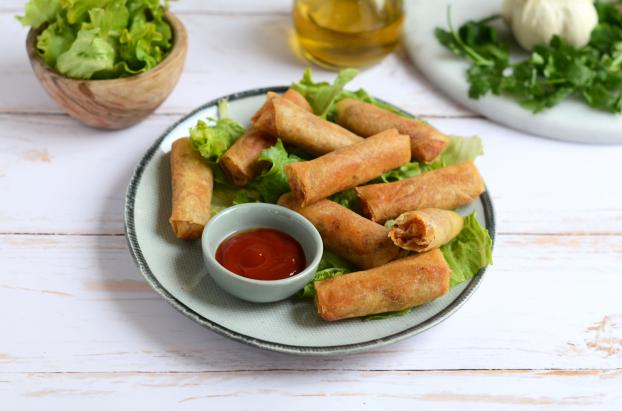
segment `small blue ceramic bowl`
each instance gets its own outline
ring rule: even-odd
[[[210,275],[220,287],[234,296],[248,301],[261,303],[278,301],[289,297],[301,289],[313,279],[323,253],[323,245],[319,232],[305,217],[287,208],[277,205],[261,203],[250,203],[230,207],[212,217],[204,229],[202,237],[202,247],[204,260]],[[222,241],[236,233],[256,228],[271,228],[288,234],[300,243],[305,255],[307,266],[303,271],[291,277],[285,279],[268,281],[251,279],[233,273],[220,264],[215,257],[218,247]]]

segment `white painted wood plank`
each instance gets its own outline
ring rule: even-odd
[[[166,102],[158,109],[158,113],[185,113],[212,99],[241,90],[277,85],[286,85],[299,79],[308,63],[294,55],[289,45],[291,30],[290,18],[286,15],[228,16],[219,15],[185,14],[180,17],[186,26],[189,34],[189,47],[187,61],[184,72],[175,90]],[[411,63],[404,50],[401,49],[378,65],[362,72],[352,84],[352,88],[365,87],[375,94],[402,106],[413,113],[440,116],[473,116],[470,112],[453,103],[438,93],[424,80]],[[57,113],[61,111],[39,85],[30,67],[24,46],[27,30],[19,25],[12,14],[0,14],[0,25],[2,32],[0,39],[0,49],[4,51],[0,63],[0,113]],[[331,80],[335,74],[316,68],[317,78]]]
[[[349,356],[316,358],[297,357],[264,351],[234,342],[205,329],[181,315],[151,290],[139,274],[127,251],[124,237],[114,236],[0,236],[0,322],[4,329],[0,347],[0,374],[9,372],[186,371],[297,369],[423,370],[430,369],[622,369],[622,300],[618,297],[622,284],[622,236],[499,236],[494,254],[495,264],[473,297],[455,315],[425,333],[384,348]]]
[[[0,206],[0,232],[54,233],[123,233],[123,205],[125,191],[133,169],[149,146],[178,116],[152,116],[141,124],[124,131],[110,132],[84,127],[64,116],[18,116],[0,115],[0,191],[4,194]],[[616,189],[622,179],[622,147],[602,147],[570,144],[530,137],[480,119],[432,119],[432,123],[446,132],[464,135],[479,134],[484,138],[486,153],[478,162],[495,203],[499,231],[506,233],[622,233],[622,190]]]
[[[504,372],[371,372],[346,371],[287,372],[272,372],[169,374],[122,373],[92,374],[10,374],[0,376],[0,394],[6,403],[23,410],[53,409],[82,410],[86,404],[91,411],[107,410],[132,404],[142,404],[146,408],[188,410],[216,409],[221,410],[268,410],[281,409],[312,410],[376,409],[391,410],[417,409],[436,410],[474,409],[481,410],[618,410],[622,399],[620,371],[602,372],[585,371],[569,372],[540,372],[526,371]]]

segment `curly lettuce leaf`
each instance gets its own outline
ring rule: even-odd
[[[450,283],[450,287],[455,286],[472,278],[478,273],[480,269],[488,265],[492,264],[492,240],[487,230],[480,225],[475,212],[464,218],[464,227],[458,236],[450,242],[440,248],[452,272]]]
[[[113,0],[104,7],[100,7],[92,8],[87,10],[89,21],[82,24],[82,29],[88,29],[99,28],[103,36],[119,37],[122,30],[128,27],[129,19],[129,12],[125,6],[125,0]]]
[[[268,148],[263,150],[258,158],[261,161],[265,161],[271,163],[270,168],[264,171],[248,185],[249,189],[258,192],[262,200],[269,203],[275,203],[282,194],[290,191],[287,177],[284,171],[284,166],[290,163],[302,161],[299,157],[294,154],[289,154],[285,149],[282,142],[279,138],[276,144]]]
[[[158,28],[155,24],[139,19],[134,19],[129,30],[125,29],[121,34],[119,41],[119,50],[120,56],[127,70],[133,73],[137,73],[147,71],[156,66],[165,56],[167,51],[170,47],[170,35],[168,39]]]
[[[374,105],[378,107],[404,117],[416,119],[418,118],[399,109],[398,109],[392,105],[376,99],[367,93],[367,91],[363,89],[359,89],[354,91],[343,90],[335,100],[333,105],[329,109],[326,118],[331,121],[335,121],[336,117],[336,103],[345,98],[350,98]]]
[[[359,89],[355,91],[344,90],[344,87],[358,74],[357,70],[351,68],[340,71],[332,84],[325,82],[313,82],[312,77],[311,68],[307,68],[304,72],[303,77],[298,83],[293,83],[291,88],[297,91],[304,96],[311,106],[315,114],[323,118],[334,122],[336,117],[336,103],[345,98],[351,98],[375,105],[381,108],[405,117],[412,118],[417,118],[402,111],[387,103],[378,100],[373,97],[363,89]]]
[[[315,282],[324,280],[348,273],[353,269],[353,266],[342,258],[328,250],[324,250],[324,252],[313,280],[305,285],[306,286],[295,295],[296,298],[307,299],[313,299],[315,296]]]
[[[293,83],[290,87],[305,97],[311,106],[315,114],[323,118],[325,118],[334,105],[335,101],[342,92],[345,85],[353,79],[359,72],[354,69],[347,69],[340,71],[332,84],[325,82],[313,82],[310,68],[306,68],[303,74],[303,78],[297,83]]]
[[[59,56],[67,51],[74,42],[76,37],[71,27],[61,20],[59,20],[54,23],[50,24],[39,36],[37,40],[37,50],[47,65],[55,68]]]
[[[360,205],[358,197],[354,189],[349,189],[332,195],[329,199],[345,207],[357,212],[360,211]]]
[[[46,22],[51,22],[56,15],[60,10],[60,0],[30,0],[25,6],[25,12],[23,16],[17,16],[18,21],[20,21],[22,25],[37,28]]]
[[[221,157],[229,148],[246,130],[241,124],[227,116],[227,109],[228,105],[225,99],[219,102],[219,110],[221,115],[218,119],[208,118],[207,121],[199,120],[196,125],[189,130],[191,146],[200,153],[205,158],[212,163],[217,163]]]
[[[215,181],[213,188],[211,204],[211,212],[212,216],[235,204],[235,199],[238,193],[238,189],[231,185],[219,181]],[[213,170],[216,167],[212,167]]]
[[[433,169],[437,169],[445,167],[449,165],[457,164],[465,161],[474,160],[484,153],[483,147],[483,143],[480,137],[476,136],[470,137],[449,137],[450,141],[446,148],[436,160],[428,165]]]
[[[100,36],[100,29],[92,29],[78,31],[78,36],[69,49],[58,57],[56,67],[59,72],[67,77],[83,79],[89,79],[96,73],[100,71],[109,71],[113,69],[115,58],[115,50],[110,43]]]
[[[481,138],[477,136],[471,137],[449,137],[450,141],[447,147],[436,160],[429,164],[424,164],[417,161],[410,162],[403,165],[384,174],[380,178],[381,182],[393,182],[416,176],[422,173],[442,168],[451,165],[475,159],[479,156],[483,154],[483,144]]]
[[[164,12],[168,6],[168,0],[162,6],[160,0],[31,0],[26,4],[24,16],[18,17],[22,24],[37,27],[46,23],[50,24],[38,37],[37,50],[46,63],[67,77],[83,79],[104,79],[115,78],[138,74],[152,69],[165,58],[172,48],[172,29],[164,17]]]

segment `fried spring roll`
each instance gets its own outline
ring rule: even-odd
[[[362,213],[376,222],[382,223],[405,212],[427,208],[453,209],[469,203],[478,197],[485,189],[484,182],[472,160],[449,166],[396,182],[383,184],[375,184],[357,187],[356,191],[361,201]]]
[[[213,184],[213,177],[212,170],[197,151],[193,149],[188,138],[180,138],[173,143],[170,160],[172,188],[172,213],[169,221],[176,237],[183,239],[196,239],[200,237],[204,227],[210,217],[210,213]]]
[[[275,144],[276,138],[267,133],[261,131],[251,127],[247,132],[238,139],[223,155],[220,160],[219,164],[235,185],[240,186],[245,186],[251,180],[258,175],[267,164],[259,161],[258,158],[263,150],[270,147]],[[312,108],[303,96],[297,92],[290,89],[283,94],[283,98],[287,99],[306,111],[311,112]],[[276,93],[267,93],[271,96],[276,96]],[[258,113],[261,114],[262,107]]]
[[[395,244],[401,248],[412,251],[423,252],[438,248],[447,243],[457,236],[461,231],[464,225],[463,219],[458,213],[448,210],[430,208],[421,210],[407,212],[400,215],[395,221],[394,225],[389,232],[389,236]]]
[[[400,248],[394,245],[388,237],[389,229],[379,224],[373,222],[330,200],[322,200],[310,206],[302,208],[299,201],[290,192],[280,197],[278,203],[303,215],[317,228],[327,248],[356,265],[365,269],[382,265],[398,257],[401,252]]]
[[[340,101],[337,105],[337,123],[365,138],[390,128],[395,128],[401,133],[410,136],[412,158],[426,163],[432,161],[445,149],[449,142],[447,136],[428,124],[414,119],[409,119],[376,106],[353,99],[347,98]]]
[[[410,160],[410,142],[408,136],[399,134],[395,129],[390,129],[352,145],[343,147],[310,161],[291,163],[286,165],[284,169],[292,191],[302,202],[303,207],[336,193],[370,181],[386,172],[402,165]]]
[[[266,164],[258,160],[258,158],[263,150],[273,146],[276,142],[276,138],[264,132],[254,128],[250,128],[224,153],[220,159],[219,164],[235,185],[240,186],[245,186],[251,180],[260,173]]]
[[[282,97],[271,96],[251,121],[253,126],[272,135],[280,137],[285,142],[300,147],[312,154],[319,156],[343,147],[359,142],[362,138],[336,124],[332,123],[302,109],[295,104]]]
[[[332,321],[381,313],[402,310],[429,302],[447,293],[449,289],[451,271],[441,252],[436,249],[428,252],[403,258],[373,269],[347,274],[315,283],[316,296],[315,301],[317,312],[325,320]]]

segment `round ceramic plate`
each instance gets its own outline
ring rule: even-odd
[[[595,144],[622,144],[622,116],[593,109],[578,99],[567,99],[557,106],[542,113],[534,114],[524,109],[513,100],[505,97],[489,95],[478,100],[468,98],[468,84],[466,78],[466,71],[469,66],[468,61],[454,55],[440,44],[433,33],[436,27],[447,29],[447,8],[450,3],[453,24],[456,29],[467,20],[479,20],[488,16],[500,13],[502,1],[498,0],[474,0],[444,1],[414,0],[408,3],[407,18],[404,33],[405,42],[408,50],[415,63],[425,76],[448,96],[473,111],[504,125],[533,134],[561,140]],[[500,26],[502,35],[508,30]]]
[[[373,321],[349,320],[331,323],[321,320],[316,314],[312,302],[289,299],[278,303],[256,304],[239,300],[220,289],[210,277],[203,263],[200,241],[187,242],[176,239],[169,226],[171,188],[169,165],[170,148],[173,141],[188,135],[188,130],[199,119],[217,116],[217,99],[197,109],[173,125],[154,143],[137,166],[127,191],[125,213],[126,232],[130,250],[140,270],[152,287],[177,309],[193,320],[227,337],[259,347],[277,351],[301,354],[333,354],[359,351],[395,342],[423,331],[440,322],[457,310],[474,291],[483,278],[483,270],[473,279],[454,288],[446,295],[428,304],[415,308],[405,316]],[[248,124],[249,119],[261,105],[268,90],[283,92],[287,87],[273,87],[242,92],[227,96],[230,116],[243,124]],[[476,210],[481,222],[494,237],[494,222],[493,209],[488,194],[484,193],[477,201],[460,211],[464,214]]]

